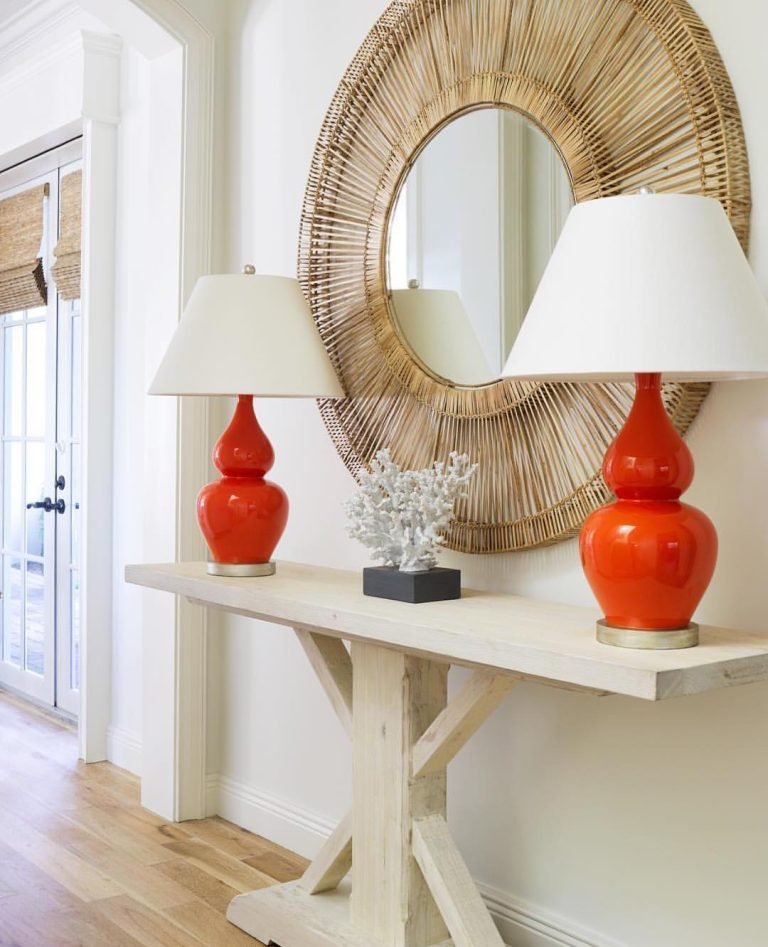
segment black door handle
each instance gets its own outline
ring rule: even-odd
[[[42,509],[44,512],[49,513],[55,510],[59,514],[63,514],[66,510],[66,505],[64,499],[59,499],[54,503],[49,496],[43,500],[32,503],[28,503],[26,506],[27,510],[34,509]]]
[[[41,509],[47,512],[51,512],[54,507],[50,497],[46,497],[44,500],[26,504],[28,509]]]

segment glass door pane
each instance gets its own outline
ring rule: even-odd
[[[21,669],[23,608],[23,576],[21,568],[21,560],[7,555],[3,559],[3,587],[4,591],[3,602],[3,661],[17,668]]]
[[[45,581],[53,572],[55,552],[55,514],[46,511],[46,497],[50,497],[55,481],[53,447],[55,412],[50,379],[55,377],[55,305],[0,315],[0,345],[4,375],[2,387],[3,406],[0,439],[2,443],[2,546],[0,550],[3,604],[0,625],[0,682],[51,705],[54,701],[54,583]]]

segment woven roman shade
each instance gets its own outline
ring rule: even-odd
[[[48,185],[40,185],[0,201],[0,314],[37,307],[47,303],[47,292],[41,255],[44,223],[44,201],[48,191]]]
[[[71,300],[81,298],[81,240],[82,218],[81,198],[82,188],[82,171],[76,171],[64,177],[61,182],[60,197],[60,236],[54,251],[55,261],[51,272],[59,294],[64,299]]]

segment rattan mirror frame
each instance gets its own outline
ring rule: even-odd
[[[368,35],[335,94],[316,147],[304,203],[298,273],[324,341],[348,398],[320,403],[321,413],[344,463],[355,476],[382,447],[390,447],[397,462],[408,468],[424,467],[458,449],[481,465],[445,545],[469,553],[507,552],[559,541],[575,534],[588,514],[611,499],[600,474],[603,454],[627,414],[632,392],[624,385],[539,384],[504,381],[481,387],[458,387],[429,373],[412,355],[394,325],[386,284],[387,225],[401,184],[426,141],[457,114],[476,107],[507,107],[524,113],[546,131],[564,157],[577,202],[632,191],[645,184],[660,192],[704,193],[721,200],[745,249],[748,243],[751,202],[747,152],[735,93],[712,37],[696,13],[684,0],[400,0],[391,4]],[[684,433],[700,410],[708,385],[667,385],[666,400],[677,428]]]

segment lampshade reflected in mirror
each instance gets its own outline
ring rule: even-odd
[[[458,385],[475,385],[493,382],[497,374],[492,371],[459,294],[453,291],[421,289],[414,286],[405,290],[395,290],[392,294],[392,303],[397,315],[398,325],[416,357],[433,373]]]
[[[457,386],[480,386],[498,380],[573,201],[570,180],[557,148],[532,120],[510,109],[478,108],[454,119],[429,140],[404,180],[390,224],[388,239],[388,278],[393,316],[403,338],[427,370]],[[422,292],[444,293],[430,300],[429,330],[444,335],[458,327],[459,304],[470,333],[462,322],[461,339],[468,347],[465,353],[457,339],[427,337],[427,315],[421,321],[414,311],[416,299],[399,291],[416,282]],[[434,310],[441,303],[446,307],[442,321]]]

